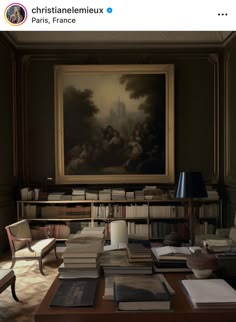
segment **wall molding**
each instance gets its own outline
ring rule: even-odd
[[[106,50],[111,49],[126,49],[139,48],[150,49],[155,48],[159,50],[166,49],[195,49],[224,48],[232,39],[235,36],[236,32],[232,31],[227,38],[220,43],[216,42],[207,43],[205,42],[200,42],[196,43],[192,42],[173,42],[169,43],[162,41],[157,43],[153,41],[144,42],[134,41],[136,42],[120,41],[83,41],[76,43],[68,43],[56,42],[52,43],[40,42],[35,43],[29,42],[22,42],[20,43],[15,40],[9,32],[6,31],[2,33],[5,38],[15,49],[20,50],[45,50],[49,51],[58,50],[62,50],[67,51],[72,50],[95,49],[93,50],[102,49]]]
[[[211,181],[215,182],[216,184],[219,180],[220,170],[220,153],[219,155],[220,147],[220,135],[219,137],[220,131],[220,113],[219,94],[220,90],[219,81],[219,54],[214,53],[209,55],[209,61],[214,67],[214,177]]]
[[[225,185],[229,184],[232,186],[236,186],[236,180],[235,165],[232,164],[232,160],[231,160],[233,144],[232,139],[231,114],[231,108],[232,110],[230,99],[230,94],[231,96],[230,90],[229,77],[231,70],[230,66],[230,62],[233,57],[232,53],[228,51],[226,51],[224,57],[224,91],[225,95],[224,108],[224,114],[225,112],[224,119],[225,119],[224,124],[224,157],[225,161],[224,176]]]

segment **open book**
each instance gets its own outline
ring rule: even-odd
[[[153,254],[158,261],[163,260],[186,260],[186,259],[189,254],[190,256],[192,252],[190,251],[189,247],[185,247],[169,246],[164,246],[162,247],[152,247],[151,250]]]

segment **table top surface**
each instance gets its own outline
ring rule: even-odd
[[[163,318],[162,322],[185,322],[203,322],[208,321],[221,322],[236,322],[236,307],[232,309],[221,308],[217,309],[193,309],[193,308],[182,287],[180,281],[186,278],[186,273],[169,273],[164,275],[167,280],[176,293],[173,300],[173,310],[169,311],[118,311],[115,301],[103,300],[104,290],[104,277],[99,277],[96,297],[95,306],[90,308],[80,308],[50,307],[49,304],[51,301],[60,282],[59,278],[57,277],[49,289],[38,310],[35,316],[35,322],[60,321],[77,321],[89,322],[98,321],[99,317],[101,318],[103,322],[110,321],[114,322],[124,320],[126,317],[130,321],[134,321],[139,322],[148,320],[148,322],[157,321],[157,318]]]

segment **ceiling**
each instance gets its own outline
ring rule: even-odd
[[[90,32],[92,31],[84,32],[74,31],[70,32],[58,31],[13,31],[9,32],[5,32],[5,34],[8,38],[15,46],[20,48],[45,45],[50,46],[64,46],[75,47],[81,44],[110,44],[108,43],[117,44],[147,44],[169,46],[173,45],[176,46],[222,46],[231,37],[233,32],[229,31],[152,31],[134,32],[128,31],[118,31]]]

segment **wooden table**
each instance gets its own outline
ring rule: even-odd
[[[59,282],[58,276],[48,291],[39,308],[35,316],[35,322],[99,322],[170,322],[219,322],[236,322],[236,309],[226,309],[196,310],[192,309],[191,305],[183,291],[179,281],[185,278],[186,275],[182,273],[170,273],[164,275],[172,287],[175,289],[176,293],[174,300],[174,311],[159,311],[133,312],[117,311],[116,303],[112,301],[106,301],[102,299],[104,292],[104,278],[100,277],[98,284],[95,307],[91,308],[76,308],[54,307],[49,306]]]

